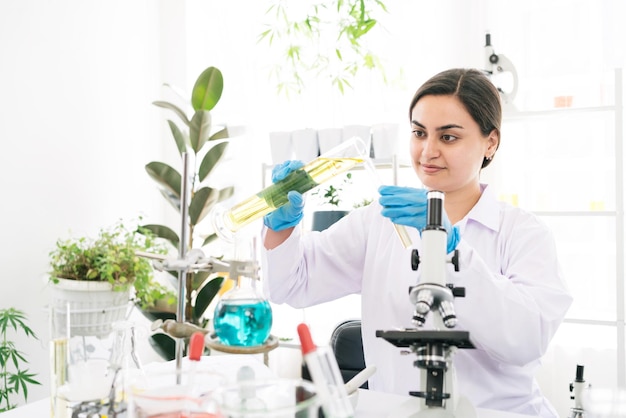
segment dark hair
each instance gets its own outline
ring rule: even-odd
[[[409,110],[409,118],[411,118],[412,109],[421,98],[428,95],[450,95],[457,96],[472,118],[478,124],[482,134],[487,137],[495,128],[499,138],[500,134],[502,115],[502,107],[499,92],[484,72],[474,69],[465,69],[457,68],[441,72],[431,78],[420,87],[412,98]],[[483,158],[482,169],[490,164],[491,159]]]

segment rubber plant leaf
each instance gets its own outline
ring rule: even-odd
[[[209,187],[203,187],[195,192],[195,193],[191,200],[189,207],[189,215],[191,224],[196,225],[208,214],[213,206],[218,200],[220,195],[220,191]]]
[[[173,361],[176,357],[176,347],[175,340],[167,334],[161,333],[155,333],[150,337],[149,342],[152,347],[163,359],[167,361]]]
[[[202,246],[205,246],[216,240],[218,237],[216,233],[214,233],[207,236],[203,242]]]
[[[221,71],[214,67],[209,67],[203,71],[197,79],[193,87],[191,100],[192,106],[195,111],[202,110],[211,111],[219,101],[221,97],[223,89],[223,77]]]
[[[217,277],[207,283],[198,293],[196,298],[196,302],[194,308],[194,317],[199,318],[202,316],[212,301],[219,291],[225,278],[221,277]]]
[[[154,100],[153,105],[164,108],[172,110],[176,115],[178,115],[181,120],[188,126],[190,122],[186,115],[184,111],[177,106],[169,102],[163,101],[155,101]]]
[[[172,244],[174,248],[178,248],[179,244],[179,238],[176,232],[170,228],[166,226],[157,224],[147,224],[139,227],[139,231],[141,234],[143,229],[144,229],[149,231],[157,237],[162,238],[166,240]]]
[[[190,145],[196,154],[200,151],[209,138],[211,129],[211,115],[209,111],[201,110],[197,110],[194,115],[189,126],[190,129],[189,134]]]
[[[180,212],[180,200],[177,195],[165,189],[161,189],[160,191],[162,195],[166,200],[168,202],[178,211]]]
[[[167,164],[160,162],[150,162],[145,167],[148,174],[164,189],[174,194],[179,200],[181,193],[180,189],[181,187],[181,177],[180,173]]]
[[[227,142],[222,142],[214,146],[207,152],[202,161],[199,167],[198,174],[199,181],[202,182],[210,173],[223,156],[228,144]]]
[[[188,138],[186,136],[178,127],[172,120],[168,120],[169,125],[175,141],[178,151],[181,156],[187,149]]]
[[[210,136],[209,140],[211,141],[215,140],[224,139],[228,139],[229,137],[229,132],[227,127],[224,127]]]
[[[219,196],[218,201],[220,201],[220,202],[229,198],[234,194],[234,188],[233,186],[229,186],[219,191]]]

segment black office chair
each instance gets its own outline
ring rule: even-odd
[[[344,381],[347,382],[366,367],[364,358],[362,342],[361,320],[347,320],[337,325],[331,334],[330,345],[334,353]],[[305,363],[302,367],[302,375],[303,379],[312,380]],[[365,382],[360,388],[368,389],[368,382]]]

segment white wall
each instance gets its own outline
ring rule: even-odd
[[[150,102],[159,98],[161,84],[159,3],[149,0],[142,1],[10,0],[0,2],[0,181],[3,198],[0,213],[0,265],[3,269],[0,308],[15,307],[26,311],[33,329],[40,337],[40,343],[18,346],[26,355],[43,386],[31,389],[29,400],[35,400],[49,395],[47,326],[45,309],[47,294],[43,278],[47,271],[47,255],[58,237],[67,238],[70,234],[95,234],[98,228],[112,224],[119,218],[132,219],[143,213],[148,218],[162,216],[161,198],[143,168],[144,164],[161,156],[163,149],[159,129],[163,116]]]

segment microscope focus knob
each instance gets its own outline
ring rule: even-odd
[[[420,261],[419,253],[417,249],[413,249],[411,253],[411,267],[413,271],[417,271]]]
[[[499,56],[494,53],[489,56],[489,62],[493,64],[497,64],[499,60]]]

